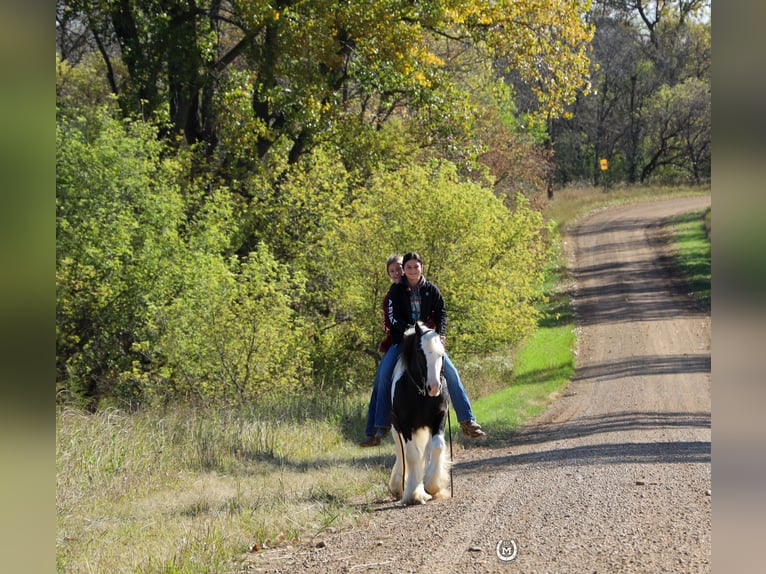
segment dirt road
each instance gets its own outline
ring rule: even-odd
[[[454,469],[454,498],[406,508],[389,502],[380,504],[367,527],[329,535],[318,545],[300,545],[261,554],[248,567],[255,572],[498,573],[693,573],[710,571],[711,527],[710,313],[699,311],[671,279],[663,249],[661,219],[708,205],[709,197],[644,203],[601,211],[581,221],[568,238],[570,264],[576,278],[575,307],[580,330],[577,376],[553,406],[501,448],[475,447],[456,453]]]

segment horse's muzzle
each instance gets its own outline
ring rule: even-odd
[[[428,395],[432,397],[436,397],[440,395],[441,391],[441,386],[440,382],[435,382],[437,383],[428,383],[427,387],[428,393]]]

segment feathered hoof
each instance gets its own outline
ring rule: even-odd
[[[451,495],[449,489],[446,489],[442,488],[437,491],[433,492],[432,491],[428,491],[430,495],[431,495],[433,499],[442,499],[451,498]]]
[[[422,489],[418,489],[408,498],[403,500],[404,505],[413,505],[424,504],[431,500],[432,496]]]

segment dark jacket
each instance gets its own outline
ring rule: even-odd
[[[388,319],[393,344],[401,344],[404,333],[408,327],[412,326],[410,299],[411,288],[408,284],[404,276],[401,281],[392,285],[388,294]],[[441,336],[446,336],[447,320],[447,313],[443,298],[438,288],[432,283],[421,277],[420,289],[421,301],[420,320],[438,332]]]

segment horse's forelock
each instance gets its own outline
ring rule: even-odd
[[[419,332],[413,327],[411,327],[405,331],[402,343],[402,353],[407,357],[411,357],[414,352],[416,351],[419,346]]]
[[[433,353],[439,355],[444,355],[445,351],[444,347],[439,336],[435,331],[431,330],[421,338],[421,347],[424,351],[429,350]]]

